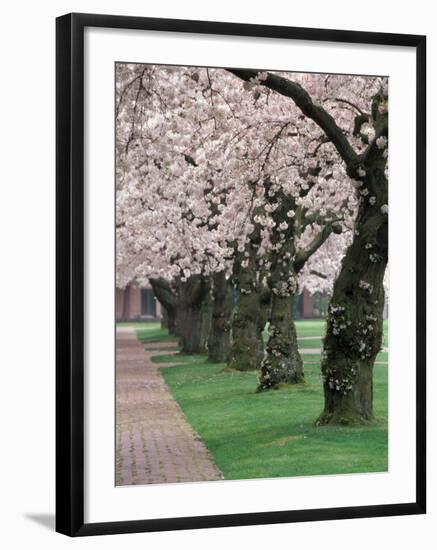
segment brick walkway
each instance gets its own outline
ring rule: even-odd
[[[165,352],[153,351],[153,346],[149,345],[147,351],[137,339],[134,329],[117,329],[117,365],[116,396],[117,402],[116,425],[116,486],[145,484],[201,481],[222,479],[222,475],[213,462],[208,450],[186,420],[180,408],[171,395],[158,369],[164,365],[152,363],[150,356]],[[169,347],[168,343],[155,345],[155,347]]]

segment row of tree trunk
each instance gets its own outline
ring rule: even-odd
[[[226,277],[224,272],[215,273],[209,281],[197,274],[173,287],[163,279],[149,279],[155,295],[163,307],[163,315],[162,326],[178,338],[182,354],[207,353],[211,362],[227,362],[229,367],[240,371],[257,370],[261,372],[259,390],[265,389],[283,382],[299,382],[303,380],[302,361],[297,349],[297,339],[293,316],[293,296],[278,297],[271,293],[270,289],[258,281],[254,263],[239,271],[232,280]],[[277,365],[277,379],[263,387],[266,349],[276,349],[283,348],[283,353]],[[274,331],[270,330],[267,345],[264,345],[263,332],[268,323],[278,328]],[[292,365],[281,369],[280,364],[290,358]]]
[[[259,370],[258,392],[278,387],[283,384],[296,384],[304,382],[303,362],[298,350],[297,337],[293,314],[293,303],[295,296],[292,288],[283,294],[274,291],[284,274],[283,268],[277,273],[273,264],[268,285],[261,281],[255,262],[255,254],[250,253],[246,260],[244,269],[237,268],[232,279],[227,279],[224,272],[215,273],[210,279],[195,275],[172,286],[164,279],[149,279],[155,294],[165,310],[164,322],[170,333],[179,337],[181,354],[206,353],[211,362],[227,362],[229,367],[240,371]],[[362,207],[358,215],[355,238],[343,261],[340,274],[335,284],[329,308],[322,360],[322,376],[326,404],[316,424],[353,424],[367,422],[373,420],[373,364],[381,347],[383,331],[382,314],[384,303],[383,279],[387,262],[387,218],[379,210]],[[361,252],[370,241],[372,245],[372,260]],[[264,345],[263,330],[268,325],[268,342]],[[286,275],[290,281],[296,274],[292,268]]]

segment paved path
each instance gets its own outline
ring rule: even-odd
[[[166,352],[153,351],[153,345],[148,345],[147,351],[136,337],[135,330],[125,327],[117,331],[117,376],[116,383],[117,395],[116,434],[116,485],[135,485],[159,483],[188,482],[223,479],[222,475],[213,462],[208,450],[188,423],[181,409],[171,395],[158,369],[164,365],[151,362],[151,356]],[[161,342],[154,347],[163,347]],[[169,347],[167,342],[164,347]]]

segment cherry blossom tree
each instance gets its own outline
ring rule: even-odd
[[[324,378],[326,403],[320,422],[344,421],[343,407],[351,417],[371,418],[371,409],[356,404],[369,402],[364,373],[370,371],[380,345],[383,301],[382,281],[386,265],[387,183],[385,172],[387,136],[387,96],[384,79],[326,75],[276,74],[256,71],[208,69],[120,64],[117,69],[117,280],[120,286],[131,280],[149,280],[175,318],[175,331],[180,327],[184,351],[197,351],[208,345],[211,359],[221,360],[229,353],[229,366],[240,369],[261,367],[259,390],[302,381],[303,372],[292,314],[292,299],[304,285],[313,291],[330,285],[335,274],[339,272],[330,309],[322,369]],[[237,299],[232,321],[233,344],[229,341],[230,285],[235,284]],[[337,307],[348,309],[347,319],[336,321]],[[268,320],[269,336],[264,354],[262,332]],[[347,241],[351,242],[340,270],[339,263]]]
[[[119,283],[123,285],[123,278],[143,281],[149,277],[153,288],[174,320],[175,331],[181,336],[182,351],[199,352],[205,349],[210,311],[206,304],[210,286],[209,277],[217,245],[207,223],[209,212],[203,199],[208,182],[192,157],[186,153],[187,148],[195,145],[197,129],[195,119],[184,118],[183,103],[175,94],[176,83],[181,74],[170,69],[119,64],[117,77],[117,214],[119,218],[117,237],[117,264],[121,273]],[[186,80],[184,84],[185,92],[190,93]],[[212,252],[208,258],[204,252]]]
[[[296,333],[292,316],[292,299],[298,290],[297,277],[311,257],[324,243],[334,229],[338,233],[355,212],[356,198],[350,191],[349,179],[335,152],[315,124],[311,129],[298,108],[290,109],[290,103],[279,96],[271,97],[252,81],[245,87],[250,97],[245,101],[241,98],[235,103],[235,89],[221,85],[222,72],[211,76],[211,93],[224,98],[232,113],[238,112],[238,117],[232,116],[233,127],[228,142],[233,144],[238,139],[228,163],[235,169],[228,175],[231,181],[240,180],[239,191],[244,188],[251,206],[250,221],[242,238],[237,240],[237,249],[234,259],[234,277],[238,293],[238,302],[234,316],[233,331],[235,335],[230,358],[230,366],[239,369],[253,368],[263,364],[259,389],[268,389],[282,383],[295,383],[303,380],[302,362],[297,349]],[[271,323],[264,360],[262,332],[267,320]],[[270,306],[266,317],[264,303]],[[217,92],[215,88],[216,78],[219,83]]]
[[[350,77],[348,87],[344,77],[309,78],[304,88],[298,78],[250,70],[230,69],[232,73],[250,85],[261,85],[287,98],[300,109],[304,117],[317,125],[337,151],[355,187],[359,202],[352,242],[343,260],[340,273],[336,281],[330,306],[323,352],[322,371],[324,381],[325,407],[318,420],[318,424],[335,423],[345,424],[370,421],[373,417],[373,365],[382,343],[382,315],[384,303],[384,276],[388,258],[388,191],[387,168],[388,124],[388,92],[386,79]],[[346,116],[339,116],[340,108],[344,104],[352,109],[344,109]]]

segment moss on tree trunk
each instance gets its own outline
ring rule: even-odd
[[[208,343],[208,357],[211,362],[226,362],[230,351],[231,341],[230,337],[231,329],[232,297],[232,289],[230,281],[226,279],[225,272],[224,271],[213,274],[213,296],[212,307],[211,328]]]
[[[384,162],[380,161],[367,168],[367,174],[360,189],[360,205],[356,221],[353,241],[343,260],[341,270],[335,284],[328,311],[327,330],[324,341],[322,359],[322,375],[324,383],[324,409],[316,424],[357,424],[370,422],[373,418],[373,367],[376,356],[381,348],[383,333],[384,288],[383,283],[388,257],[388,221],[386,209],[387,197],[387,181],[384,175]]]
[[[265,324],[265,312],[261,303],[262,291],[260,291],[257,276],[255,258],[255,253],[252,249],[248,258],[242,262],[248,262],[239,266],[235,278],[237,297],[237,301],[232,318],[232,343],[228,363],[228,367],[243,371],[260,369],[264,351],[263,331]]]
[[[294,268],[292,258],[295,252],[293,236],[289,235],[288,240],[284,241],[280,251],[271,255],[272,263],[269,281],[269,285],[271,292],[271,306],[269,318],[268,340],[264,357],[262,363],[258,387],[258,391],[263,391],[277,387],[282,384],[296,384],[304,381],[303,363],[298,350],[297,335],[293,315],[293,300],[294,294],[297,290],[297,278]]]
[[[298,289],[297,276],[295,270],[294,261],[296,253],[295,240],[295,226],[299,224],[286,214],[291,210],[296,210],[294,198],[285,195],[279,190],[272,192],[271,182],[265,181],[266,195],[274,208],[272,215],[276,225],[271,237],[272,245],[269,258],[271,264],[267,279],[271,295],[271,304],[269,318],[269,334],[264,357],[262,363],[258,387],[258,391],[263,391],[275,388],[282,384],[296,384],[304,381],[303,363],[298,350],[296,330],[293,315],[293,298]]]
[[[293,300],[292,296],[281,296],[273,295],[269,327],[269,336],[266,348],[266,352],[262,364],[258,388],[261,391],[277,387],[281,384],[296,384],[304,381],[303,362],[298,350],[297,337],[293,316]]]

